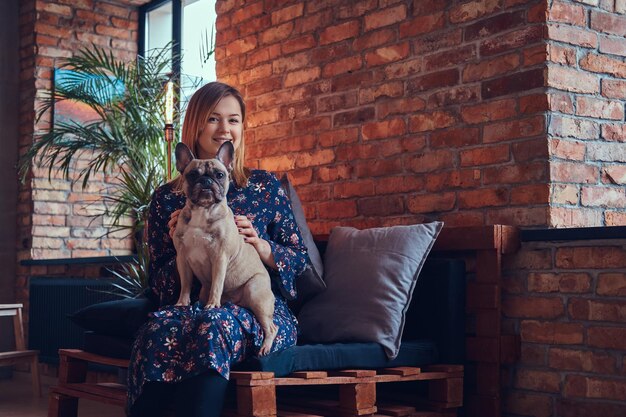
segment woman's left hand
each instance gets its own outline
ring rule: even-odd
[[[235,215],[235,221],[239,234],[243,236],[246,243],[250,243],[255,248],[264,264],[276,270],[276,265],[274,261],[270,243],[259,237],[250,220],[246,216],[240,215]]]

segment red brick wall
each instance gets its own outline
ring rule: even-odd
[[[313,230],[321,233],[340,223],[359,227],[417,222],[434,216],[452,225],[499,223],[530,225],[548,225],[549,175],[546,115],[548,105],[544,91],[546,48],[544,39],[545,2],[484,0],[471,2],[417,1],[356,1],[339,3],[330,1],[248,2],[218,1],[217,48],[218,78],[241,87],[248,101],[250,114],[248,122],[249,163],[266,169],[289,172],[304,203]]]
[[[624,130],[626,16],[623,1],[553,1],[481,0],[461,3],[454,1],[354,1],[340,5],[331,1],[248,2],[218,1],[217,44],[219,78],[242,88],[250,106],[248,129],[250,164],[277,171],[289,171],[307,207],[307,215],[315,232],[326,232],[337,223],[367,226],[413,222],[436,216],[451,225],[496,223],[559,227],[626,224]]]
[[[548,14],[548,84],[551,88],[549,96],[551,114],[548,138],[549,154],[551,159],[550,174],[551,186],[550,201],[551,205],[550,226],[557,227],[610,225],[626,225],[626,145],[626,127],[624,123],[626,95],[626,6],[624,1],[562,1],[553,1]]]
[[[512,368],[508,379],[503,382],[507,389],[503,409],[508,415],[540,417],[554,416],[567,417],[587,416],[622,417],[626,408],[626,326],[626,240],[526,243],[515,257],[505,259],[503,310],[505,327],[521,336],[521,360]]]

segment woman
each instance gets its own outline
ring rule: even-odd
[[[174,401],[176,416],[218,416],[221,410],[231,366],[258,352],[264,337],[260,325],[250,311],[228,302],[219,308],[205,309],[198,301],[190,307],[174,307],[178,297],[179,283],[175,260],[176,254],[171,238],[179,211],[186,204],[179,177],[154,192],[148,222],[148,239],[150,250],[150,289],[160,308],[139,331],[133,347],[129,371],[129,416],[159,416],[168,402]],[[236,149],[231,185],[227,195],[228,203],[235,215],[234,221],[245,241],[253,245],[272,276],[272,289],[276,296],[274,322],[279,329],[271,351],[278,351],[296,344],[297,322],[284,300],[296,297],[294,280],[306,267],[308,258],[287,197],[275,176],[262,170],[249,170],[243,167],[245,146],[243,127],[245,115],[245,104],[241,95],[234,87],[214,81],[204,86],[195,93],[189,102],[183,127],[182,140],[201,159],[214,158],[220,145],[230,140]],[[194,293],[196,301],[200,285],[196,285]]]

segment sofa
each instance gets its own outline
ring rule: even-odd
[[[442,225],[435,222],[427,225],[369,229],[363,232],[348,227],[333,231],[330,236],[316,238],[314,243],[320,259],[325,258],[326,271],[309,270],[309,277],[300,277],[302,292],[300,299],[290,301],[304,328],[297,346],[262,357],[253,357],[233,368],[233,407],[238,415],[274,415],[281,409],[313,415],[364,415],[389,412],[394,415],[410,415],[420,409],[441,415],[454,415],[463,403],[463,366],[465,351],[465,262],[463,258],[429,254]],[[85,345],[82,350],[61,350],[60,382],[51,395],[51,415],[64,416],[68,400],[77,400],[84,391],[75,391],[65,376],[84,373],[71,367],[90,362],[126,366],[134,334],[157,306],[147,292],[139,297],[95,304],[74,313],[70,319],[85,329]],[[326,339],[315,338],[327,320],[318,317],[325,303],[334,302],[332,295],[340,291],[333,276],[332,262],[342,265],[334,275],[358,275],[362,296],[383,298],[391,292],[391,305],[373,312],[364,329],[365,334],[337,334],[336,327],[351,327],[330,319]],[[392,321],[386,315],[401,316],[394,331],[399,333],[392,337],[376,334],[369,336],[370,327],[386,327]],[[352,282],[344,282],[344,291],[352,292],[343,304],[346,309],[360,302]],[[108,402],[123,404],[123,386],[117,392],[95,393]],[[335,393],[329,393],[328,386],[339,387],[339,401]],[[365,304],[356,307],[370,311],[379,308]],[[391,250],[379,260],[370,255]],[[412,232],[418,241],[426,234],[424,242],[410,242]],[[73,384],[82,382],[80,377],[74,379]],[[377,281],[367,283],[365,276]],[[337,317],[332,309],[328,314]]]

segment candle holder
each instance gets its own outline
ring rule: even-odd
[[[174,137],[174,133],[173,124],[167,122],[164,129],[164,138],[166,142],[167,146],[166,156],[167,166],[166,177],[167,181],[171,181],[171,176],[172,168],[171,170],[172,148],[172,144]]]

